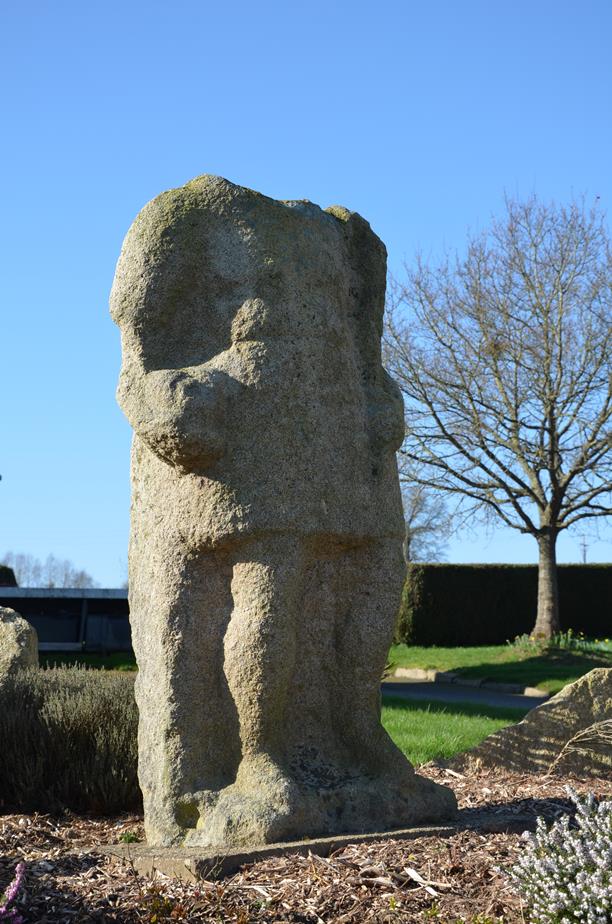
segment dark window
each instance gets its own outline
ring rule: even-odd
[[[128,604],[127,599],[102,599],[98,598],[87,600],[88,613],[86,635],[85,641],[87,650],[126,651],[131,651],[131,636],[128,615]]]
[[[38,634],[39,643],[79,643],[79,638],[82,607],[82,600],[77,598],[4,598],[0,596],[0,605],[14,609],[34,626]]]

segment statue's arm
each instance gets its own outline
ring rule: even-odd
[[[157,369],[146,371],[138,359],[125,355],[117,391],[118,402],[137,435],[160,458],[184,472],[202,472],[224,453],[226,440],[226,399],[237,384],[232,378],[209,363],[184,369]]]

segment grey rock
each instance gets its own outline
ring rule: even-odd
[[[0,607],[0,682],[5,677],[13,674],[20,669],[38,667],[38,638],[35,628],[15,611],[10,608]]]
[[[404,530],[395,455],[403,435],[402,398],[381,365],[380,350],[386,267],[386,249],[362,217],[337,206],[324,210],[306,201],[279,202],[214,176],[202,176],[153,200],[139,214],[125,239],[111,294],[111,314],[121,329],[123,360],[117,398],[134,430],[132,462],[132,526],[129,559],[132,632],[138,662],[139,768],[149,844],[236,847],[346,832],[398,827],[449,817],[456,805],[451,791],[419,777],[379,724],[379,688],[403,581],[402,541]]]
[[[612,772],[612,668],[597,668],[565,687],[559,693],[529,712],[520,723],[506,727],[486,738],[480,745],[453,760],[451,766],[460,769],[468,768],[474,761],[485,767],[500,766],[514,771],[539,773],[551,770],[585,776],[608,778]]]

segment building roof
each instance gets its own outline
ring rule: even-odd
[[[100,599],[127,599],[128,593],[127,589],[121,588],[104,589],[100,588],[28,588],[13,586],[0,586],[0,598],[6,599],[13,598],[42,598],[46,599],[53,598]]]

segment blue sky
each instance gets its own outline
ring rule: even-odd
[[[129,520],[129,428],[113,401],[120,358],[118,336],[107,314],[108,295],[122,239],[138,210],[157,193],[207,171],[279,198],[308,198],[324,206],[338,202],[361,212],[387,244],[391,269],[397,274],[418,249],[431,255],[462,245],[467,230],[482,228],[500,207],[505,192],[566,200],[574,194],[598,195],[605,210],[612,209],[612,5],[606,0],[506,0],[420,0],[278,2],[97,0],[5,0],[0,13],[3,215],[0,231],[3,424],[0,445],[0,549],[71,558],[107,587],[124,580]],[[478,530],[449,543],[450,561],[535,561],[536,542],[498,530],[487,536]],[[610,560],[610,528],[589,546],[589,560]],[[578,535],[560,541],[561,560],[580,560]]]

